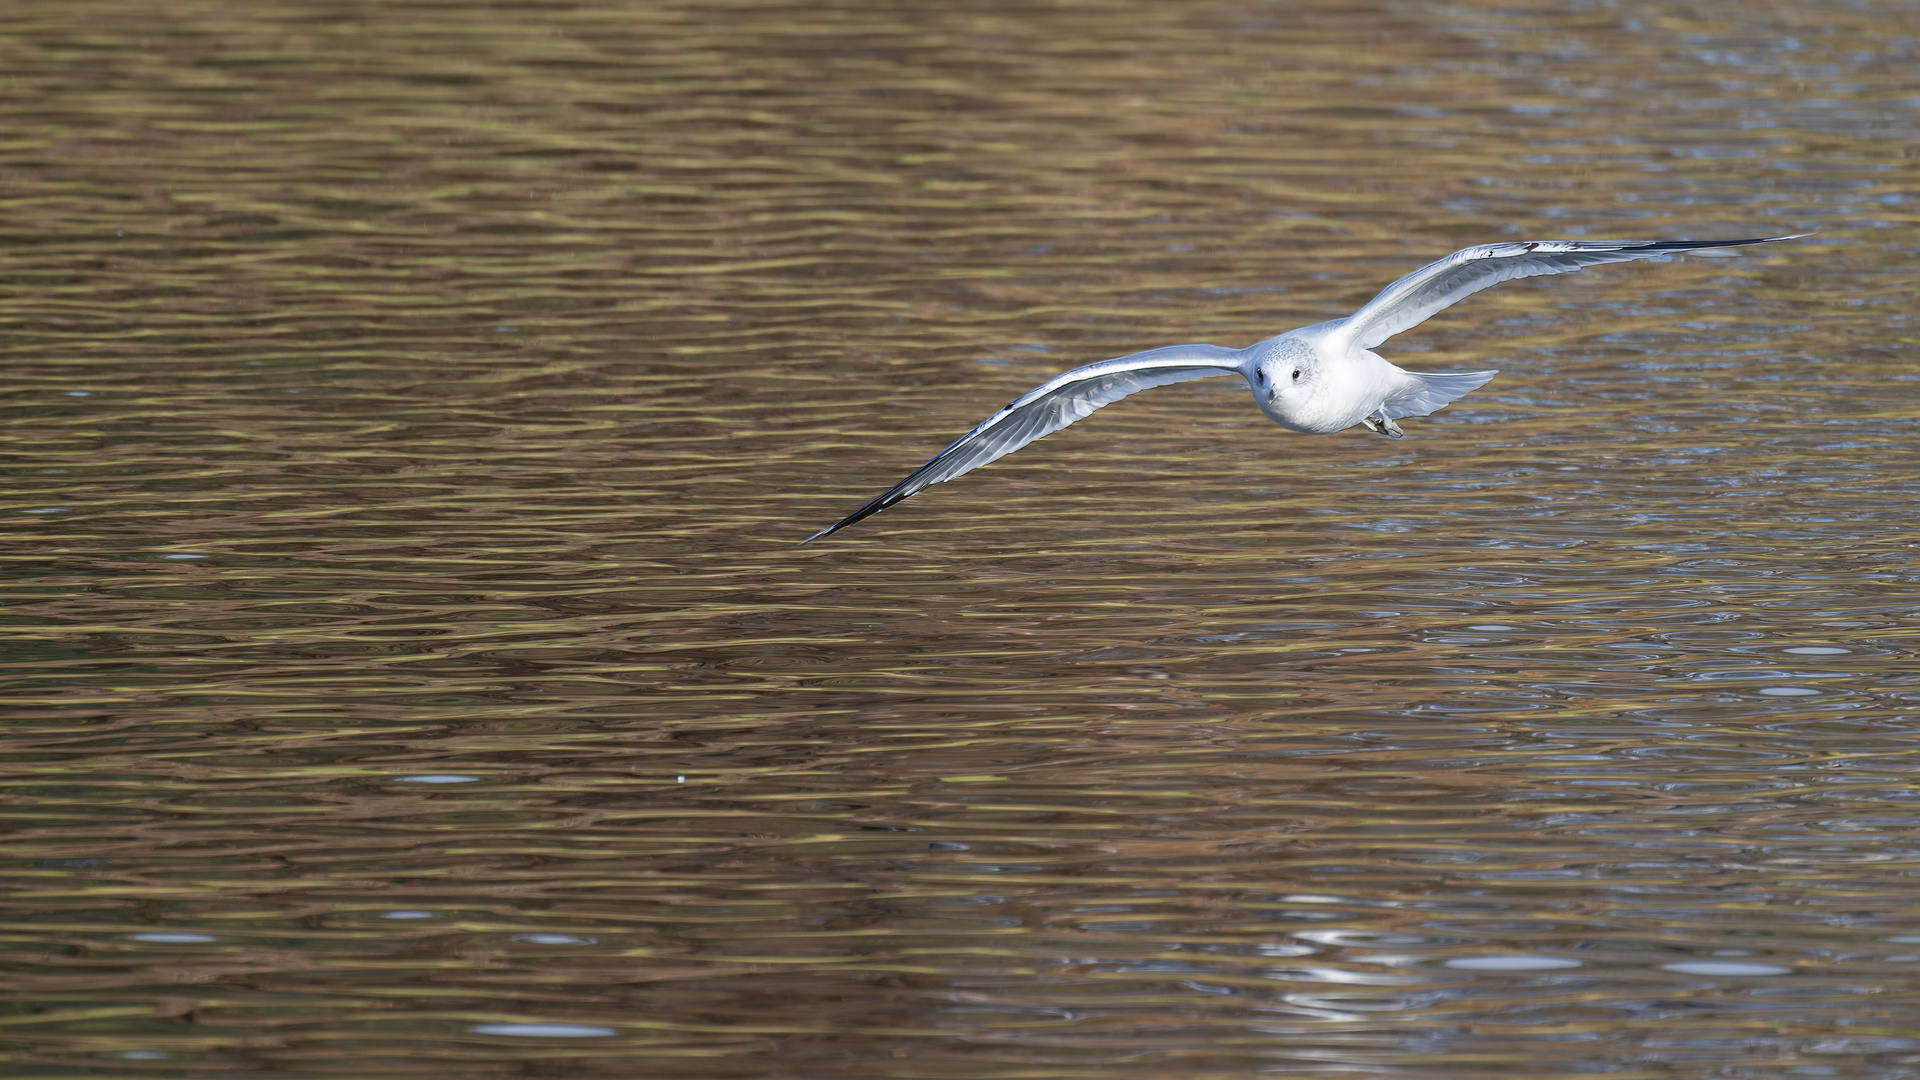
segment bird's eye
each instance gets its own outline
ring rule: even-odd
[[[1292,373],[1292,380],[1298,381],[1302,374],[1302,369],[1294,369]]]

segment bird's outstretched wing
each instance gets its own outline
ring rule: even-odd
[[[1340,331],[1361,348],[1372,349],[1467,296],[1504,281],[1531,276],[1566,273],[1596,264],[1644,259],[1688,250],[1751,245],[1798,238],[1808,233],[1750,239],[1657,241],[1550,241],[1488,244],[1465,248],[1393,282],[1347,320]]]
[[[1218,346],[1194,344],[1159,348],[1075,368],[1026,393],[970,431],[897,484],[835,524],[809,537],[805,543],[849,526],[932,485],[947,481],[1006,455],[1107,405],[1144,389],[1189,380],[1238,374],[1243,352]]]

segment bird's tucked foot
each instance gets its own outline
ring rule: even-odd
[[[1394,438],[1403,438],[1405,434],[1393,419],[1383,416],[1369,416],[1363,418],[1362,423],[1369,431]]]

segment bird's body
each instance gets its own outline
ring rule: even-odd
[[[937,483],[944,482],[1005,455],[1112,402],[1149,387],[1202,378],[1238,375],[1245,379],[1261,411],[1283,428],[1306,434],[1327,434],[1360,424],[1379,434],[1401,437],[1398,418],[1430,414],[1489,381],[1496,371],[1431,374],[1404,371],[1371,350],[1473,292],[1512,278],[1568,272],[1599,263],[1643,259],[1690,250],[1753,245],[1798,237],[1777,236],[1751,239],[1706,241],[1552,241],[1492,244],[1466,248],[1395,281],[1352,316],[1296,329],[1239,350],[1200,343],[1159,348],[1074,368],[1028,392],[966,434],[892,488],[808,541],[833,533]]]

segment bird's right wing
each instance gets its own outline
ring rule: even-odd
[[[1572,272],[1596,264],[1637,260],[1697,249],[1744,246],[1797,238],[1806,234],[1748,239],[1697,241],[1545,241],[1489,244],[1465,248],[1396,280],[1344,322],[1340,332],[1363,349],[1372,349],[1473,293],[1514,278]]]
[[[967,433],[894,486],[833,525],[809,537],[806,542],[828,535],[905,499],[934,484],[947,481],[1008,454],[1105,406],[1141,390],[1182,381],[1239,374],[1243,352],[1218,346],[1197,344],[1165,347],[1086,365],[1062,374],[1022,396]]]

